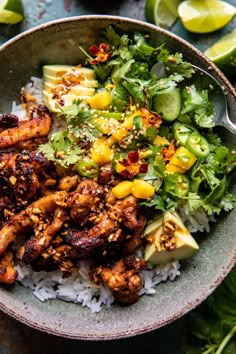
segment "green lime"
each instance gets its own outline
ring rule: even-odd
[[[146,0],[145,7],[145,13],[147,21],[155,24],[162,27],[166,28],[170,28],[178,17],[177,9],[179,4],[181,0]]]
[[[204,54],[212,61],[224,71],[228,72],[232,71],[232,67],[233,68],[235,73],[236,63],[236,28],[235,30],[229,33],[221,38],[205,51]]]
[[[24,9],[21,0],[0,0],[0,23],[9,24],[15,24],[23,20],[24,16]]]
[[[219,29],[223,27],[227,24],[232,20],[236,13],[236,7],[224,1],[218,0],[187,0],[180,3],[178,7],[178,14],[181,21],[184,27],[189,31],[197,33],[207,33],[212,32]]]

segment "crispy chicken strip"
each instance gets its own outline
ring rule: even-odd
[[[0,134],[0,149],[1,149],[13,146],[21,141],[25,141],[34,138],[38,138],[47,135],[50,129],[52,122],[52,120],[46,107],[40,105],[37,110],[38,117],[33,119],[28,120],[19,122],[18,126],[11,128],[3,130]]]
[[[33,229],[37,226],[39,221],[39,217],[55,211],[58,206],[65,207],[67,198],[67,193],[63,191],[54,193],[41,198],[29,205],[26,209],[19,213],[11,217],[11,218],[3,227],[0,231],[0,254],[1,256],[11,242],[15,241],[17,235],[25,234],[29,230]]]
[[[103,187],[98,184],[92,180],[82,180],[79,184],[76,190],[71,195],[68,203],[71,207],[71,211],[70,213],[72,220],[82,226],[86,224],[88,219],[88,215],[92,212],[95,211],[99,204],[103,195]]]
[[[139,259],[134,255],[130,255],[116,262],[111,266],[101,267],[103,266],[98,267],[95,273],[95,279],[96,275],[100,276],[104,282],[108,285],[117,301],[124,304],[132,304],[138,301],[139,297],[138,294],[142,287],[142,283],[139,274],[140,271],[145,268],[146,263],[143,259]]]
[[[35,230],[35,234],[28,239],[22,247],[18,250],[17,254],[17,258],[24,261],[27,265],[28,264],[38,257],[46,247],[48,247],[52,239],[62,227],[66,219],[66,211],[60,208],[56,208],[54,212],[54,216],[53,221],[48,224],[44,222],[39,222],[37,229]]]
[[[9,250],[8,249],[0,258],[0,283],[5,283],[10,284],[14,283],[15,280],[17,276],[17,272],[14,268],[13,256],[13,252]]]

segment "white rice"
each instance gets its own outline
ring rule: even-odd
[[[31,289],[34,296],[42,302],[53,299],[59,299],[80,304],[84,307],[88,307],[94,314],[102,310],[102,308],[110,308],[112,303],[114,302],[114,298],[109,288],[105,285],[95,285],[89,278],[89,271],[90,269],[88,261],[80,261],[78,271],[66,278],[63,278],[63,274],[60,270],[49,272],[42,271],[40,272],[34,272],[31,267],[24,264],[17,264],[15,268],[18,272],[18,276],[17,280],[25,287]],[[176,261],[174,262],[154,267],[149,266],[148,269],[143,270],[140,274],[143,286],[139,294],[141,296],[145,294],[150,296],[156,292],[156,286],[162,282],[173,281],[180,275],[180,263]],[[210,229],[209,222],[215,220],[210,220],[205,211],[201,210],[191,214],[187,207],[185,207],[179,210],[180,215],[185,225],[190,232],[205,231],[209,232]],[[42,80],[33,76],[30,83],[25,86],[24,93],[31,95],[36,97],[38,103],[42,103]],[[19,105],[13,102],[11,113],[15,114],[21,119],[25,119],[26,111]],[[142,257],[142,250],[137,250],[137,256]]]
[[[35,97],[37,102],[38,103],[42,103],[42,102],[43,80],[39,78],[35,77],[31,77],[31,82],[30,82],[22,89],[24,94],[27,95],[31,95]],[[26,117],[26,111],[22,106],[21,104],[18,104],[14,101],[13,100],[11,113],[16,115],[17,117],[18,115],[19,120],[24,120]]]
[[[92,313],[96,313],[102,310],[102,308],[110,308],[112,303],[114,302],[114,298],[109,288],[105,284],[97,285],[90,280],[88,275],[90,269],[88,261],[81,261],[79,264],[78,271],[66,278],[63,278],[63,274],[60,270],[49,272],[42,271],[40,272],[34,272],[31,267],[24,264],[17,264],[15,267],[18,273],[18,277],[17,280],[25,287],[30,289],[36,298],[43,302],[52,299],[59,299],[70,302],[79,303],[84,307],[88,307]],[[154,294],[156,285],[167,280],[174,281],[180,274],[180,265],[178,261],[167,264],[158,266],[144,270],[140,274],[143,286],[139,294],[139,296],[146,294],[150,295]]]

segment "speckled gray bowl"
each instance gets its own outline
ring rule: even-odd
[[[175,281],[159,285],[156,294],[152,296],[143,296],[138,303],[128,307],[123,307],[116,305],[111,309],[94,314],[79,305],[56,300],[42,303],[35,298],[29,290],[17,285],[10,288],[0,286],[0,309],[20,321],[40,330],[57,335],[78,339],[96,340],[122,338],[131,336],[149,331],[165,325],[177,319],[192,309],[207,297],[219,284],[230,270],[235,262],[236,258],[236,209],[212,225],[211,233],[207,234],[201,243],[200,252],[190,260],[182,264],[182,275]],[[81,17],[59,20],[43,25],[22,34],[7,43],[0,48],[0,112],[9,111],[12,101],[19,99],[20,88],[27,83],[32,75],[41,75],[41,66],[45,63],[63,63],[78,64],[81,59],[81,53],[78,49],[79,45],[87,46],[93,43],[99,43],[98,38],[100,31],[110,24],[126,32],[137,30],[144,30],[150,33],[154,40],[158,42],[165,42],[174,51],[180,51],[189,60],[205,69],[212,67],[211,73],[220,80],[228,92],[229,105],[230,111],[236,118],[236,95],[233,88],[220,71],[205,58],[199,51],[183,40],[168,32],[155,26],[124,18],[104,16],[81,16]],[[230,145],[236,147],[236,139],[222,129],[226,142]],[[236,193],[236,182],[232,187]]]

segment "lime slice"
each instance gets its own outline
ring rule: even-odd
[[[178,7],[178,14],[181,21],[184,27],[189,31],[197,33],[207,33],[212,32],[219,29],[223,27],[230,22],[236,13],[236,7],[225,2],[220,0],[188,0],[180,3]]]
[[[221,38],[205,51],[204,54],[212,61],[224,71],[233,72],[235,73],[236,65],[236,28],[235,30],[226,35]],[[232,71],[233,67],[235,69]]]
[[[0,23],[9,24],[15,24],[23,20],[24,16],[24,11],[23,6],[21,0],[0,0]]]
[[[179,4],[181,0],[146,0],[145,7],[145,13],[147,21],[155,24],[162,27],[166,28],[170,28],[178,17],[178,14],[177,9]]]

